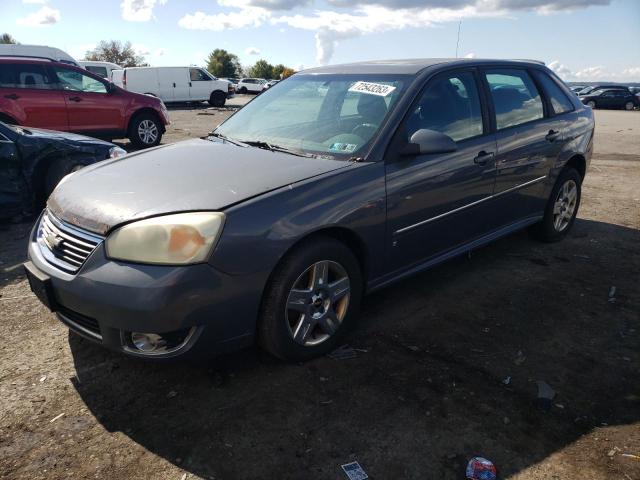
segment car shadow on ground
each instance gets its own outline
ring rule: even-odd
[[[640,357],[638,230],[587,220],[578,220],[570,237],[558,244],[536,244],[524,231],[365,298],[360,324],[346,341],[357,349],[357,358],[342,360],[323,358],[297,365],[284,364],[254,349],[199,365],[151,364],[114,355],[71,334],[69,340],[78,377],[72,381],[87,406],[109,432],[120,431],[151,452],[202,478],[264,479],[344,478],[338,466],[356,459],[373,479],[423,478],[463,479],[466,460],[477,454],[494,460],[503,479],[571,446],[584,435],[603,426],[630,426],[640,420],[640,394],[637,380]],[[602,467],[602,478],[640,478],[640,462],[608,457],[605,450],[599,458],[566,457],[568,471]],[[557,393],[552,402],[537,402],[537,380],[546,381]],[[624,445],[639,450],[637,437]]]

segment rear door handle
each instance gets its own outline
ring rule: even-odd
[[[486,165],[488,161],[493,159],[494,157],[494,152],[490,152],[482,151],[478,153],[478,154],[473,160],[475,164],[482,165]]]
[[[81,98],[77,96],[72,96],[74,97],[69,97],[69,100],[75,102],[79,102],[83,100]]]
[[[552,129],[553,130],[549,130],[549,131],[545,137],[546,140],[550,142],[555,142],[553,141],[557,140],[560,135],[560,132]]]
[[[5,98],[13,100],[16,100],[20,98],[20,96],[16,94],[7,94],[9,95],[4,95]]]
[[[175,88],[176,88],[176,84],[174,81],[173,86]]]

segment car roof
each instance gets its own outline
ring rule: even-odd
[[[429,67],[442,66],[464,66],[488,64],[495,65],[522,65],[537,66],[544,65],[544,63],[536,60],[515,60],[493,59],[439,58],[425,58],[423,59],[400,59],[368,61],[319,67],[304,70],[300,73],[315,73],[372,74],[408,74],[413,75]]]

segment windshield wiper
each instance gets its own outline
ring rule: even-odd
[[[232,139],[220,133],[216,132],[212,132],[208,134],[209,137],[213,137],[218,138],[224,141],[226,141],[235,145],[240,146],[246,146],[246,144],[245,143],[238,140]]]
[[[298,156],[302,157],[313,158],[317,158],[317,156],[313,154],[298,151],[285,147],[278,145],[272,144],[265,141],[257,140],[248,140],[250,141],[240,140],[243,144],[271,151],[276,151]]]

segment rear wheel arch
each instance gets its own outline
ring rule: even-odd
[[[580,175],[581,179],[584,179],[586,172],[586,162],[585,158],[581,155],[575,155],[569,159],[565,165],[563,169],[573,168],[577,170]]]

